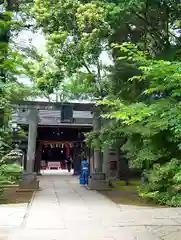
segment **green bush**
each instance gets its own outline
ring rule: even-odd
[[[0,188],[0,195],[2,195],[4,191],[4,189]]]
[[[4,177],[9,181],[13,182],[14,183],[18,182],[20,178],[22,170],[22,167],[20,165],[16,164],[5,164],[1,166],[0,169],[0,175]]]
[[[175,206],[173,207],[180,206],[181,206],[181,166],[180,162],[176,159],[172,159],[171,161],[163,165],[157,164],[154,165],[152,170],[149,171],[147,175],[148,180],[148,184],[142,185],[139,189],[139,195],[143,198],[147,200],[152,200],[162,205]]]
[[[6,153],[0,160],[0,166],[4,164],[12,164],[16,162],[16,161],[21,159],[23,156],[23,152],[20,150],[14,150],[10,151],[7,155]]]
[[[0,195],[2,195],[4,191],[4,190],[3,186],[1,189],[1,186],[14,184],[15,182],[10,179],[9,177],[2,175],[1,168],[0,170]]]
[[[8,178],[6,176],[0,175],[0,186],[3,185],[10,185],[15,183],[13,182]]]

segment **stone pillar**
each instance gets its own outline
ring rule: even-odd
[[[106,179],[108,176],[108,169],[109,165],[108,167],[109,162],[108,164],[109,160],[109,146],[105,146],[107,147],[104,147],[103,158],[103,163],[102,168],[104,175],[105,173]]]
[[[95,190],[105,190],[109,188],[109,182],[110,181],[106,180],[105,174],[106,173],[102,172],[103,162],[103,156],[102,152],[98,149],[94,149],[94,172],[91,173],[91,177],[89,180],[88,185],[88,189]],[[100,114],[98,110],[96,111],[95,109],[93,120],[93,130],[95,131],[99,131],[101,128],[101,123]],[[95,140],[97,141],[97,145],[99,146],[99,140]]]
[[[37,136],[38,118],[38,110],[34,108],[33,108],[29,110],[29,114],[27,118],[27,120],[29,124],[28,143],[27,155],[26,168],[22,175],[19,186],[20,189],[35,189],[39,188],[39,182],[38,182],[36,177],[36,173],[34,173],[35,154],[36,150],[36,140]]]
[[[29,125],[28,142],[27,158],[26,171],[28,173],[33,173],[34,171],[35,156],[36,148],[37,129],[38,125],[38,113],[37,109],[33,108],[34,109],[30,109],[28,117]]]
[[[95,172],[102,172],[102,163],[103,161],[102,156],[102,152],[98,149],[94,149],[94,168]],[[101,128],[101,122],[100,115],[99,111],[95,111],[93,117],[93,131],[99,131]],[[98,142],[95,144],[99,145],[99,140],[95,140]]]

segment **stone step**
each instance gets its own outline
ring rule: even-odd
[[[19,189],[33,189],[31,190],[39,189],[39,181],[35,180],[34,181],[28,182],[24,181],[20,181],[19,185]]]

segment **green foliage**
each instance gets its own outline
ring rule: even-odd
[[[180,163],[181,162],[176,159],[172,159],[171,161],[163,165],[157,164],[154,165],[152,170],[150,170],[147,174],[148,178],[148,182],[147,184],[140,187],[140,196],[145,199],[155,201],[156,203],[163,204],[176,207],[181,206],[181,177],[180,179],[181,171],[181,167]]]
[[[35,3],[33,13],[37,23],[37,26],[42,28],[45,34],[47,41],[47,48],[49,55],[53,58],[53,62],[56,67],[59,74],[56,76],[42,77],[39,86],[44,88],[42,90],[48,90],[50,94],[55,89],[57,89],[64,78],[68,78],[72,81],[67,84],[67,89],[71,89],[76,96],[79,97],[80,93],[86,97],[100,96],[102,92],[102,88],[104,87],[103,78],[100,73],[104,67],[100,60],[101,53],[106,49],[106,45],[103,40],[108,33],[109,29],[109,24],[104,19],[104,7],[98,2],[83,3],[79,1],[73,1],[69,0],[63,1],[60,0],[51,4],[47,1],[42,2],[37,0]]]
[[[11,163],[16,161],[17,160],[21,159],[23,157],[23,153],[21,151],[15,150],[13,150],[9,152],[3,156],[0,160],[0,166],[6,164],[11,164]]]
[[[6,185],[10,185],[18,183],[18,182],[20,179],[21,174],[22,170],[21,166],[17,164],[6,164],[2,163],[4,164],[1,163],[5,161],[1,161],[0,166],[0,186]],[[3,192],[3,188],[0,188],[0,196]]]
[[[22,167],[20,165],[16,164],[5,164],[1,166],[0,169],[0,176],[4,177],[4,178],[13,183],[17,183],[19,180],[21,175],[22,169]]]
[[[22,23],[20,19],[20,13],[17,19],[13,11],[19,11],[22,7],[22,3],[19,3],[18,6],[14,7],[14,3],[11,1],[6,1],[3,6],[5,9],[1,9],[0,16],[0,159],[10,150],[12,142],[12,130],[9,122],[11,119],[12,109],[9,101],[16,100],[20,100],[27,99],[31,96],[37,96],[37,93],[34,88],[29,87],[25,85],[19,81],[21,77],[25,77],[24,59],[21,51],[17,47],[14,41],[15,34],[20,31],[22,27]]]
[[[7,185],[11,185],[15,182],[12,182],[11,178],[10,180],[9,177],[2,175],[0,175],[0,186]],[[2,192],[3,191],[0,191],[0,195]]]
[[[5,159],[6,154],[11,150],[12,138],[12,130],[10,122],[11,118],[12,110],[10,103],[10,101],[15,100],[21,100],[26,99],[31,96],[37,96],[37,91],[35,94],[35,89],[25,85],[19,81],[21,77],[25,77],[24,59],[21,51],[19,50],[14,42],[14,38],[24,25],[24,22],[19,19],[23,17],[23,12],[19,12],[16,16],[15,12],[25,9],[22,5],[23,2],[19,3],[9,0],[11,1],[0,1],[0,63],[0,184],[11,184],[16,182],[20,179],[21,167],[17,165],[5,165],[7,158]],[[26,15],[24,11],[24,17]],[[2,192],[1,188],[0,192]]]
[[[180,111],[181,109],[179,101],[179,91],[181,92],[181,86],[179,81],[180,77],[180,62],[171,62],[160,60],[155,60],[147,57],[141,52],[136,50],[136,47],[128,43],[120,47],[120,50],[127,54],[127,58],[131,61],[137,64],[138,68],[141,72],[140,76],[137,75],[127,80],[127,84],[132,88],[132,83],[139,82],[147,83],[147,88],[145,87],[141,94],[144,97],[135,103],[133,102],[128,104],[127,100],[123,99],[114,99],[109,96],[99,103],[100,105],[107,106],[107,113],[102,115],[104,118],[113,119],[117,122],[117,128],[122,135],[127,139],[126,143],[122,146],[122,150],[126,151],[134,167],[145,167],[146,162],[152,165],[154,161],[159,161],[163,162],[168,160],[172,157],[180,158],[180,153],[179,148],[180,140]],[[110,131],[108,138],[111,138]]]
[[[181,113],[180,98],[181,89],[180,78],[180,62],[173,61],[155,60],[151,56],[147,56],[136,47],[130,43],[126,43],[121,46],[116,46],[120,51],[124,53],[124,57],[119,57],[118,61],[128,61],[136,66],[140,72],[140,74],[127,79],[125,83],[128,87],[128,92],[132,91],[135,82],[143,83],[144,88],[140,89],[140,98],[135,97],[128,102],[124,95],[118,95],[123,98],[116,98],[110,95],[98,103],[105,110],[101,117],[113,120],[110,126],[108,125],[101,130],[101,132],[96,135],[100,140],[104,139],[111,146],[115,137],[120,145],[122,151],[126,153],[130,166],[135,168],[139,168],[148,170],[154,168],[148,172],[148,184],[140,189],[140,195],[148,199],[152,199],[158,203],[173,206],[180,206],[181,195],[179,186],[180,166],[176,160],[169,160],[173,158],[181,159],[180,144],[181,139],[180,130]],[[119,136],[125,137],[125,141],[121,143]],[[160,165],[153,165],[158,162]]]
[[[174,34],[174,30],[179,31],[180,27],[179,22],[181,21],[179,12],[181,8],[180,3],[172,0],[163,3],[163,1],[148,1],[144,0],[132,1],[133,0],[125,1],[91,1],[59,0],[55,2],[35,0],[32,16],[36,19],[37,26],[42,29],[46,37],[48,53],[53,59],[55,65],[58,73],[57,77],[50,71],[40,71],[40,76],[38,78],[38,86],[49,93],[58,88],[60,83],[63,79],[68,77],[71,81],[67,86],[78,97],[82,96],[91,98],[100,97],[107,95],[112,95],[116,97],[127,99],[127,101],[136,101],[147,83],[135,81],[131,84],[127,84],[127,79],[141,74],[136,65],[126,60],[121,62],[115,62],[116,58],[126,57],[116,48],[112,49],[112,44],[116,45],[130,41],[137,44],[140,49],[146,50],[149,55],[170,59],[176,59],[179,54],[179,49],[176,45],[180,43],[180,38]],[[105,64],[101,55],[106,52],[114,64],[110,67],[110,63]],[[174,41],[175,47],[171,46]]]

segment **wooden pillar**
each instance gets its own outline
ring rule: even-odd
[[[35,171],[38,175],[40,172],[41,165],[40,167],[41,160],[42,146],[42,142],[38,142],[37,150],[36,151],[35,164],[34,163],[35,167]]]

